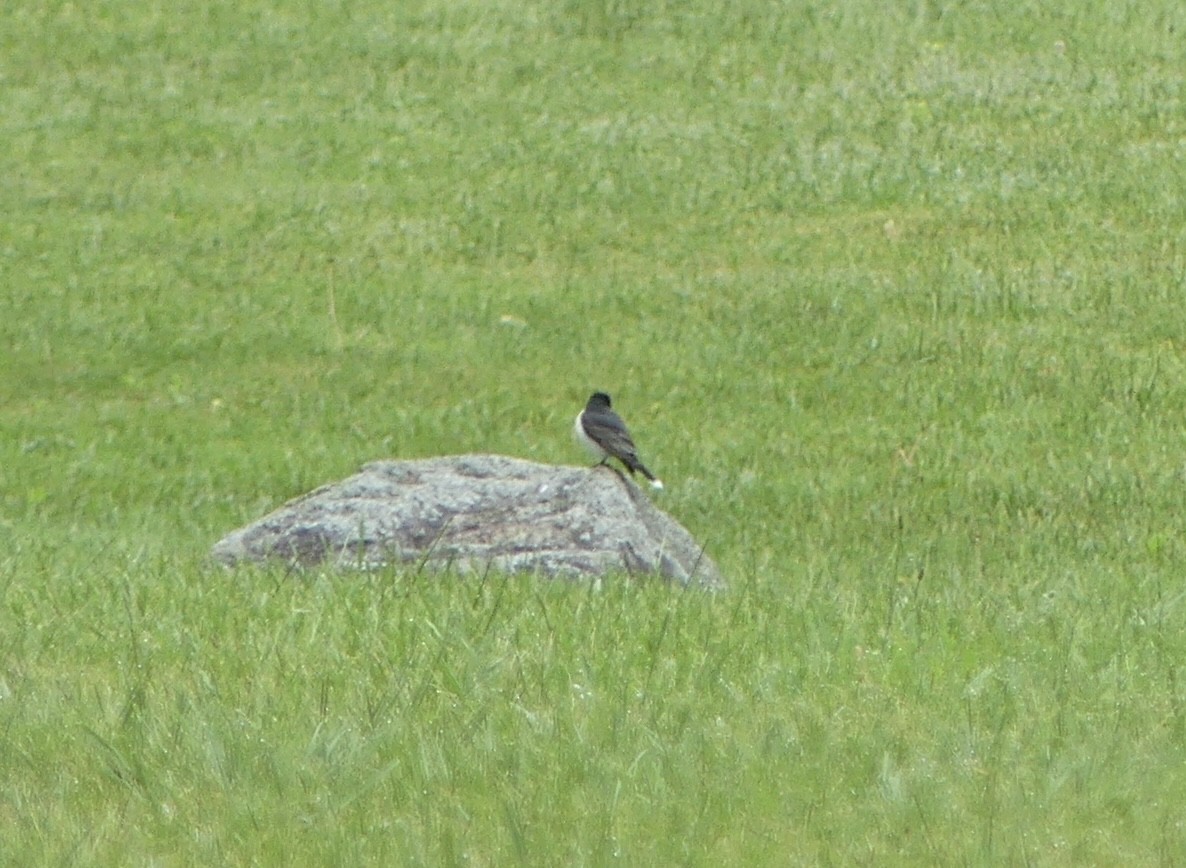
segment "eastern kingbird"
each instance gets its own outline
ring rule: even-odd
[[[638,457],[637,450],[623,421],[612,409],[609,394],[596,391],[589,399],[585,408],[576,418],[574,426],[574,437],[600,464],[604,464],[612,457],[619,459],[632,475],[637,471],[641,472],[657,490],[663,488],[663,483],[646,468]]]

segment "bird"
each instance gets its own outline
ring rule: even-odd
[[[618,414],[611,409],[611,400],[608,394],[598,391],[591,395],[583,411],[577,415],[573,428],[574,437],[600,465],[605,464],[611,457],[619,459],[630,473],[641,472],[655,489],[663,489],[663,484],[640,460],[636,447],[623,421]]]

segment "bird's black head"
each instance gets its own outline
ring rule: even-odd
[[[587,408],[610,408],[611,404],[611,400],[608,394],[599,391],[592,394],[587,403]]]

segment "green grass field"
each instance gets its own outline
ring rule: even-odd
[[[1186,204],[1186,8],[1177,3],[814,2],[584,0],[15,3],[0,9],[0,845],[3,865],[1171,865],[1186,862]],[[666,488],[659,503],[706,543],[732,584],[718,596],[623,579],[598,589],[510,576],[476,582],[402,574],[287,576],[281,568],[222,573],[205,559],[216,538],[290,498],[375,460],[480,451],[579,464],[568,426],[592,388],[610,390]]]

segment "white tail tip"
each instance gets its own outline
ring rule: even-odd
[[[663,489],[664,485],[662,481],[658,479],[655,479],[650,481],[651,486],[655,489]]]

